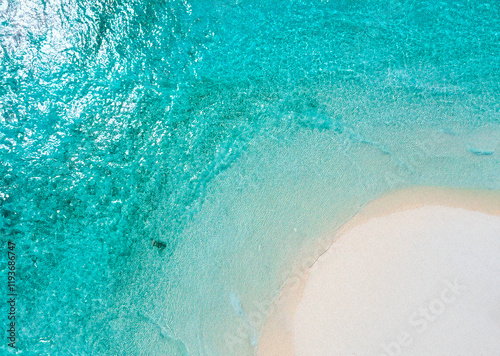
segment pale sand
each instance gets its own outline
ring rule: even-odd
[[[286,283],[266,320],[259,341],[257,356],[301,355],[487,355],[500,354],[500,192],[428,188],[414,188],[391,193],[369,204],[335,234],[335,243],[303,274],[299,283]]]

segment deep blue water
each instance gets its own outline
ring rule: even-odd
[[[257,300],[267,300],[275,294],[292,259],[319,231],[342,222],[368,201],[389,190],[414,185],[436,185],[500,190],[500,86],[500,5],[494,1],[169,1],[1,0],[0,5],[0,231],[4,252],[8,240],[16,241],[18,257],[18,355],[251,355],[262,320],[248,321],[250,305]],[[6,278],[6,253],[1,252],[2,285]],[[243,322],[243,330],[228,343],[228,334]],[[1,325],[6,325],[7,305],[2,303],[0,310]],[[0,350],[11,353],[3,337]],[[152,240],[163,243],[163,250],[153,246]]]

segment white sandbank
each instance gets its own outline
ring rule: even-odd
[[[285,285],[267,318],[259,340],[257,356],[326,355],[491,355],[500,353],[500,193],[488,191],[474,191],[428,188],[412,188],[392,193],[369,204],[349,222],[336,232],[331,246],[309,269],[299,284]]]

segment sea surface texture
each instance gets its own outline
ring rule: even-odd
[[[367,202],[390,190],[418,185],[489,189],[500,189],[500,4],[494,0],[393,1],[293,0],[287,1],[227,0],[0,0],[0,269],[3,301],[7,295],[7,240],[17,243],[17,351],[6,346],[8,303],[0,302],[1,355],[194,355],[253,355],[265,316],[280,286],[294,268],[326,248],[317,238],[342,224]]]

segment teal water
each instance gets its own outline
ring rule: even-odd
[[[8,240],[16,241],[18,282],[18,351],[12,351],[2,337],[2,354],[32,355],[253,355],[264,317],[281,284],[294,266],[318,252],[318,235],[340,225],[367,202],[390,190],[416,185],[500,189],[500,6],[494,1],[167,1],[1,0],[0,5],[0,233],[5,252]],[[3,282],[7,280],[6,252],[0,257]],[[0,317],[6,331],[7,303],[0,304]],[[163,250],[153,246],[152,240],[163,242]]]

